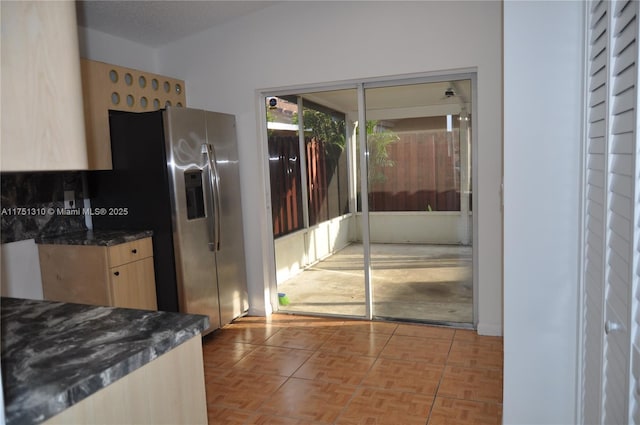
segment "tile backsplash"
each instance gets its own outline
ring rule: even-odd
[[[83,183],[84,173],[77,171],[64,172],[0,173],[0,205],[2,212],[0,223],[0,242],[4,243],[30,239],[40,236],[49,236],[78,231],[86,230],[85,218],[83,212],[84,187]],[[64,209],[64,191],[73,191],[75,200],[72,209]]]

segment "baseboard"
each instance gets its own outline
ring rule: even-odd
[[[487,336],[502,336],[503,334],[503,329],[501,325],[485,324],[478,323],[477,329],[477,333],[480,335]]]

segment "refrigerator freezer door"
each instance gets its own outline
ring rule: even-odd
[[[208,167],[206,156],[202,151],[203,144],[207,143],[206,136],[205,111],[185,108],[167,108],[164,113],[167,156],[167,164],[170,182],[171,200],[173,208],[174,240],[176,263],[176,270],[180,311],[186,313],[209,315],[212,330],[220,327],[219,303],[217,290],[215,253],[209,250],[209,232],[208,219],[213,213],[210,208],[212,196],[209,181],[194,182],[194,179],[208,179]],[[191,203],[201,199],[205,209]],[[194,210],[205,213],[194,214]],[[202,194],[196,191],[203,190]]]
[[[216,253],[217,265],[218,287],[221,320],[224,325],[244,313],[248,308],[247,282],[246,278],[244,246],[238,153],[236,138],[235,117],[231,115],[211,112],[206,112],[206,125],[208,142],[213,148],[216,164],[219,187],[220,230],[219,239],[219,248]]]

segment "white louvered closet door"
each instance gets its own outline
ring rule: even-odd
[[[582,329],[583,340],[582,359],[582,400],[584,424],[599,424],[602,416],[602,388],[604,313],[603,309],[604,297],[604,259],[606,183],[607,116],[608,68],[608,2],[593,2],[589,15],[587,40],[589,44],[588,49],[587,115],[586,178],[586,190],[584,206],[584,239],[583,279],[584,283]]]
[[[588,33],[588,122],[586,158],[586,185],[584,231],[583,292],[582,411],[584,424],[617,424],[640,423],[640,415],[638,411],[640,367],[638,332],[640,294],[638,294],[639,256],[639,218],[640,214],[638,172],[637,116],[638,106],[637,86],[638,78],[638,2],[625,0],[614,2],[603,1],[590,3]]]

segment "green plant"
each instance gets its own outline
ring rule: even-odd
[[[369,154],[368,177],[370,184],[383,183],[388,179],[383,171],[384,168],[395,166],[395,161],[389,158],[389,154],[387,148],[393,143],[399,141],[399,136],[392,131],[379,127],[377,121],[367,121],[366,125],[367,137],[367,143]]]
[[[326,149],[338,148],[342,151],[345,147],[346,143],[346,124],[344,119],[339,119],[329,114],[308,108],[303,108],[303,123],[305,130],[305,134],[319,141],[325,142]],[[292,118],[292,123],[298,124],[299,120],[298,115],[294,114]]]

